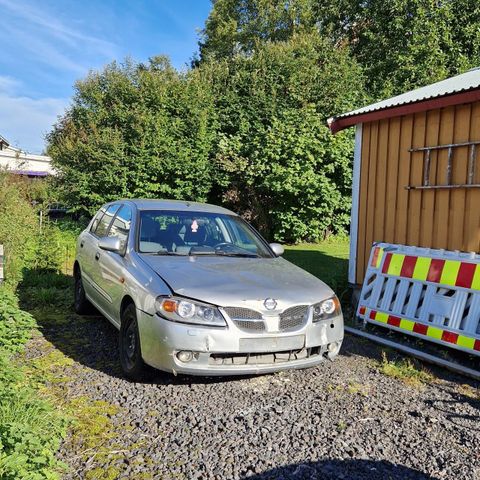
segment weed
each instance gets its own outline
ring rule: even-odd
[[[403,381],[410,386],[419,387],[424,383],[433,381],[434,377],[429,371],[423,368],[418,369],[411,359],[392,360],[388,360],[385,352],[382,352],[382,360],[380,364],[380,371],[385,375],[399,379]]]
[[[467,384],[462,384],[457,387],[458,394],[459,393],[469,398],[476,400],[480,400],[480,390],[473,387]]]
[[[114,480],[118,478],[121,472],[115,467],[110,466],[106,468],[97,467],[87,472],[85,476],[86,480]]]
[[[369,393],[369,389],[366,385],[354,382],[350,382],[347,387],[347,391],[352,394],[358,394],[364,397],[368,397]]]
[[[9,480],[22,478],[41,479],[45,478],[56,479],[65,466],[55,459],[55,453],[59,446],[61,439],[66,433],[67,419],[58,412],[48,400],[40,395],[34,384],[21,368],[12,359],[12,354],[20,352],[35,326],[35,321],[31,315],[20,310],[15,295],[0,288],[0,479]]]
[[[342,432],[342,431],[346,430],[347,426],[346,422],[342,420],[341,419],[337,425],[337,430],[338,432]]]

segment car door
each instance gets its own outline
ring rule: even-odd
[[[117,212],[110,225],[106,236],[119,238],[121,247],[119,252],[114,252],[99,250],[99,257],[97,261],[97,268],[96,272],[98,276],[97,283],[101,288],[103,293],[101,301],[102,303],[101,307],[109,318],[119,325],[119,320],[120,304],[123,297],[124,285],[127,266],[127,260],[125,256],[127,245],[133,214],[132,207],[127,204],[123,204]]]
[[[100,250],[98,244],[100,238],[107,236],[111,224],[115,214],[121,205],[117,203],[102,208],[103,214],[92,223],[92,228],[89,235],[85,235],[83,248],[85,257],[84,262],[84,267],[82,267],[82,276],[86,279],[86,283],[90,285],[90,292],[86,292],[93,302],[99,309],[103,309],[103,299],[105,295],[102,289],[100,280],[98,261],[100,257]]]
[[[104,215],[108,207],[104,206],[97,213],[90,224],[88,229],[84,230],[80,235],[77,242],[77,253],[76,257],[79,262],[84,288],[88,297],[94,301],[96,298],[96,292],[93,283],[93,269],[95,265],[94,257],[96,250],[97,237],[94,235],[99,222]]]

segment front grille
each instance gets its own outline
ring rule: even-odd
[[[239,328],[243,330],[250,331],[265,331],[265,323],[261,320],[254,321],[250,320],[234,320],[235,325]]]
[[[312,347],[303,349],[266,353],[250,353],[228,354],[217,353],[209,355],[209,365],[215,365],[219,366],[226,365],[263,365],[285,363],[297,360],[303,360],[319,356],[323,353],[321,347]]]
[[[239,307],[226,307],[225,311],[229,316],[238,328],[245,331],[256,332],[260,332],[265,331],[265,324],[262,318],[261,313],[251,309]]]
[[[279,327],[280,331],[283,331],[296,329],[303,325],[306,322],[308,314],[308,305],[301,305],[288,308],[288,309],[281,313]]]
[[[261,313],[251,309],[239,307],[226,307],[225,310],[231,319],[244,320],[249,320],[256,319],[260,320],[263,318]]]

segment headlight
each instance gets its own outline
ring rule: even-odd
[[[338,297],[334,296],[323,301],[313,305],[313,322],[316,322],[329,319],[338,315],[341,313],[341,309]]]
[[[169,320],[183,323],[216,326],[226,326],[225,320],[219,310],[214,306],[187,299],[183,299],[179,297],[157,297],[155,304],[156,312],[163,317]]]

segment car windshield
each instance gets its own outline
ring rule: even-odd
[[[233,215],[199,212],[149,210],[140,212],[140,223],[138,237],[138,251],[141,253],[161,255],[179,255],[183,256],[202,255],[232,256],[239,257],[272,257],[270,250],[261,237],[241,218]]]

